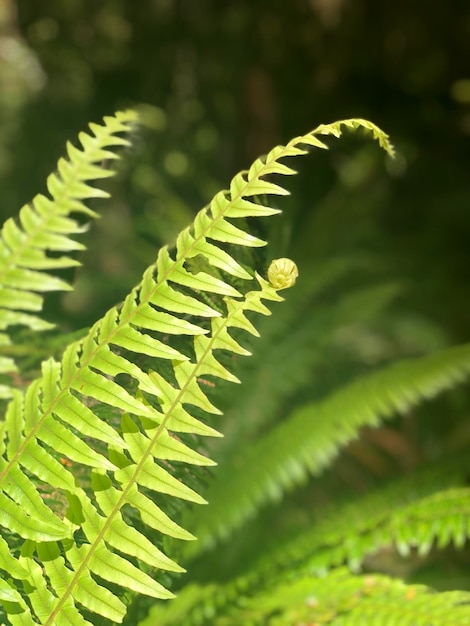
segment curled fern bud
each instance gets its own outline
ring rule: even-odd
[[[298,269],[295,263],[290,258],[279,258],[272,261],[268,269],[268,280],[273,287],[278,290],[288,288],[294,285],[298,276]]]

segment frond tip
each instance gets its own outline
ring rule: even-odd
[[[275,289],[280,290],[288,288],[294,285],[298,276],[298,269],[295,263],[291,259],[285,258],[280,258],[272,261],[268,269],[268,280]]]
[[[361,128],[372,133],[372,136],[387,153],[393,159],[395,155],[395,149],[390,140],[388,135],[380,128],[368,120],[360,118],[352,118],[328,124],[321,124],[311,133],[314,135],[318,134],[327,135],[332,135],[339,139],[342,133],[342,126],[352,130],[356,130]]]

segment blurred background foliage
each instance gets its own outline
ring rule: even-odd
[[[273,146],[322,122],[353,116],[369,117],[392,135],[400,157],[383,172],[382,156],[372,145],[338,146],[328,157],[315,155],[295,184],[295,203],[283,205],[286,215],[278,239],[281,253],[293,248],[300,263],[314,254],[337,254],[350,249],[379,253],[380,259],[391,259],[394,273],[407,281],[407,301],[444,326],[456,339],[465,336],[467,323],[468,243],[468,140],[470,132],[470,78],[469,71],[470,9],[466,0],[428,4],[418,0],[392,3],[362,0],[225,1],[143,0],[134,3],[121,0],[50,0],[46,4],[33,0],[2,0],[0,7],[0,182],[3,217],[12,214],[43,187],[46,175],[53,168],[66,140],[72,139],[85,124],[119,108],[143,104],[148,128],[138,136],[125,178],[126,195],[103,209],[106,218],[93,235],[89,260],[101,276],[93,286],[97,271],[79,278],[83,288],[78,299],[69,299],[68,307],[75,324],[96,318],[96,309],[116,300],[155,254],[155,242],[171,240],[194,212],[237,171]]]
[[[289,182],[292,197],[282,201],[283,214],[266,235],[272,243],[268,256],[291,256],[299,264],[300,278],[282,311],[264,324],[254,359],[238,372],[247,389],[223,389],[219,402],[226,411],[223,428],[229,443],[218,442],[220,457],[269,428],[296,404],[320,397],[364,371],[402,356],[423,354],[468,339],[470,260],[469,164],[470,108],[470,6],[467,0],[429,3],[418,0],[256,0],[140,0],[134,3],[123,0],[0,0],[0,182],[2,218],[8,217],[45,186],[45,180],[69,141],[90,122],[123,107],[140,106],[144,122],[110,186],[114,199],[96,204],[104,219],[86,235],[87,252],[80,257],[85,266],[73,276],[75,292],[49,299],[47,314],[67,333],[88,325],[132,288],[162,242],[169,242],[233,175],[272,147],[327,121],[357,116],[371,119],[391,135],[399,156],[388,162],[372,143],[356,137],[332,144],[330,153],[315,152],[300,165],[300,175]],[[414,412],[383,428],[367,431],[361,441],[350,445],[324,480],[290,498],[288,513],[278,525],[302,521],[304,500],[327,501],[333,488],[363,492],[377,481],[410,469],[442,452],[469,446],[468,394],[460,390],[420,411]],[[263,518],[237,545],[242,558],[262,538]]]

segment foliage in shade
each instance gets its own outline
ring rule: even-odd
[[[188,555],[194,556],[197,552],[212,546],[217,539],[224,538],[267,502],[280,500],[286,492],[305,482],[309,473],[318,474],[330,464],[340,449],[353,439],[358,437],[360,429],[366,426],[376,426],[397,412],[404,412],[426,398],[430,398],[466,379],[470,373],[470,345],[463,345],[428,356],[397,362],[337,390],[321,402],[304,405],[254,443],[242,458],[238,457],[231,464],[223,464],[207,495],[212,506],[194,511],[188,523],[199,541],[188,549]]]
[[[357,595],[348,587],[376,577],[357,577],[366,558],[392,546],[405,558],[415,549],[421,557],[428,554],[435,545],[441,550],[447,547],[462,548],[470,536],[469,515],[470,491],[466,484],[470,463],[467,455],[457,455],[416,471],[379,487],[373,492],[352,501],[331,506],[329,511],[322,510],[302,532],[291,532],[267,545],[260,558],[252,564],[244,575],[223,584],[188,585],[166,611],[156,606],[141,626],[168,626],[184,618],[187,625],[206,623],[217,624],[243,623],[249,616],[268,624],[270,615],[277,602],[280,608],[291,606],[302,611],[308,599],[324,597],[317,607],[319,613],[302,614],[303,619],[317,619],[319,624],[354,623],[367,615],[367,606],[356,606]],[[455,608],[456,623],[470,624],[469,593],[450,593],[433,596],[436,608],[429,607],[421,620],[433,619],[430,623],[441,624],[440,609],[444,617],[451,606]],[[378,623],[388,614],[399,616],[399,597],[384,595],[374,600],[383,604]],[[340,578],[346,582],[344,602],[336,605],[338,576],[341,571]],[[404,586],[402,582],[385,579],[390,586],[415,596],[416,588]],[[300,600],[294,591],[298,582],[309,586]],[[410,606],[410,617],[423,624],[413,612],[418,605]],[[340,568],[346,563],[351,573],[347,575]],[[248,613],[243,612],[247,606],[252,607]],[[293,623],[284,617],[286,624]],[[325,612],[327,605],[332,612]]]
[[[458,591],[436,593],[423,585],[407,585],[403,581],[382,575],[355,575],[344,568],[338,568],[326,576],[304,575],[292,580],[273,585],[251,598],[245,598],[250,589],[250,581],[240,580],[228,590],[214,584],[205,586],[191,585],[184,589],[178,601],[171,604],[165,612],[160,606],[155,608],[140,626],[169,626],[180,623],[190,626],[205,624],[218,624],[226,626],[245,624],[256,626],[285,626],[293,624],[327,624],[331,626],[384,626],[390,624],[405,624],[411,626],[468,626],[470,593]]]
[[[465,626],[468,622],[468,605],[470,594],[463,592],[450,592],[437,594],[424,587],[407,585],[400,581],[381,576],[353,576],[345,570],[339,569],[328,577],[317,579],[310,577],[301,578],[293,583],[283,584],[246,606],[239,614],[238,619],[228,623],[244,623],[252,611],[259,611],[272,616],[267,623],[273,626],[307,620],[339,626],[380,625],[390,623],[396,623],[417,626],[444,626],[450,623],[456,626]]]

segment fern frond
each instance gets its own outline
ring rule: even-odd
[[[119,158],[111,148],[129,145],[129,141],[121,135],[129,132],[137,117],[134,111],[127,111],[105,118],[103,125],[90,124],[91,134],[81,133],[79,137],[82,148],[77,148],[68,142],[67,149],[68,158],[61,158],[58,163],[57,172],[50,175],[47,181],[49,197],[39,194],[20,210],[18,220],[11,218],[6,221],[0,233],[0,330],[4,331],[13,325],[24,325],[35,331],[47,330],[53,326],[37,315],[43,304],[43,293],[58,290],[71,290],[70,285],[49,272],[80,265],[70,254],[85,247],[71,237],[84,232],[86,225],[82,226],[70,215],[83,214],[91,219],[99,216],[84,204],[85,199],[108,197],[108,193],[88,182],[113,176],[113,172],[101,165],[102,161]],[[0,373],[16,371],[14,360],[4,356],[0,361]],[[8,335],[1,334],[2,345],[9,345]],[[5,390],[4,397],[12,395]]]
[[[404,412],[424,398],[430,398],[466,379],[470,371],[470,345],[463,345],[428,356],[401,361],[354,382],[318,403],[308,404],[298,409],[286,420],[254,444],[242,459],[237,458],[237,467],[221,467],[218,476],[209,489],[207,497],[214,504],[205,511],[197,510],[192,516],[191,530],[199,537],[198,545],[188,548],[188,555],[211,546],[220,538],[224,538],[267,502],[281,499],[284,493],[304,482],[310,473],[318,474],[330,463],[344,445],[358,436],[359,430],[365,426],[375,426],[397,412]]]
[[[249,292],[241,302],[227,300],[229,310],[226,319],[213,322],[211,337],[196,337],[195,350],[200,362],[192,363],[183,355],[155,339],[141,340],[151,352],[174,360],[175,387],[156,372],[148,374],[108,348],[108,344],[120,345],[119,322],[130,317],[135,323],[141,306],[148,305],[142,295],[151,279],[149,272],[143,282],[138,305],[133,294],[124,304],[120,313],[113,309],[83,342],[77,342],[68,349],[61,364],[50,360],[44,364],[43,377],[29,388],[24,401],[19,391],[10,405],[7,422],[9,440],[0,478],[6,491],[20,465],[41,480],[70,494],[69,524],[44,511],[44,524],[34,525],[35,507],[32,499],[39,497],[25,474],[20,473],[25,492],[8,491],[10,509],[20,497],[25,517],[32,522],[12,525],[15,517],[8,509],[0,512],[0,522],[12,531],[37,543],[36,558],[41,558],[42,542],[69,537],[79,525],[88,540],[83,546],[62,544],[63,557],[57,544],[54,549],[58,568],[65,557],[68,582],[63,594],[57,601],[50,593],[43,604],[33,608],[38,618],[47,613],[48,617],[42,624],[51,624],[70,604],[72,596],[91,610],[120,622],[125,612],[111,616],[107,605],[87,602],[82,585],[91,586],[93,573],[108,581],[157,598],[169,598],[173,595],[126,559],[110,551],[108,546],[155,568],[182,571],[143,535],[125,523],[120,511],[126,504],[142,510],[142,518],[160,531],[181,538],[190,539],[190,535],[173,523],[138,489],[141,487],[194,502],[204,502],[200,496],[175,478],[164,466],[167,460],[209,466],[212,462],[169,435],[167,425],[174,431],[214,434],[182,406],[188,403],[210,413],[217,412],[198,385],[197,376],[207,373],[229,379],[233,378],[215,359],[211,350],[222,347],[234,349],[237,345],[227,332],[234,325],[252,328],[244,314],[245,309],[267,312],[260,298],[280,299],[267,282],[259,278],[262,289],[258,292]],[[122,422],[122,436],[98,419],[86,404],[85,397],[104,402],[140,417],[141,426],[125,413]],[[75,462],[92,467],[92,486],[96,503],[76,484],[72,474],[46,450],[50,447]],[[104,376],[127,372],[139,382],[141,390],[158,398],[162,410],[156,409]],[[108,458],[97,452],[84,440],[90,436],[112,446]],[[174,298],[178,303],[178,291],[172,290]],[[152,288],[147,294],[147,301],[153,294]],[[140,332],[134,329],[129,339]],[[173,321],[176,330],[178,326],[176,316]],[[114,482],[106,473],[114,474]],[[72,427],[82,438],[71,431]],[[31,492],[30,501],[25,497]]]
[[[400,580],[382,575],[355,575],[343,568],[339,568],[322,577],[309,575],[284,577],[282,582],[260,591],[254,592],[247,579],[241,578],[229,584],[188,585],[171,605],[164,611],[161,606],[155,605],[146,619],[140,622],[139,626],[171,626],[182,623],[186,626],[238,626],[243,623],[255,626],[281,626],[295,624],[327,624],[333,626],[378,626],[386,625],[441,626],[470,626],[469,606],[470,593],[462,591],[437,592],[423,585],[409,585]]]
[[[411,474],[381,486],[373,492],[348,503],[336,506],[329,512],[324,512],[321,518],[303,531],[288,537],[286,541],[278,538],[278,545],[269,551],[269,558],[263,558],[255,568],[254,578],[266,578],[273,569],[284,569],[294,566],[299,571],[314,572],[320,575],[339,565],[347,564],[351,570],[356,571],[361,567],[365,557],[383,549],[393,547],[403,556],[407,556],[412,548],[424,556],[434,545],[442,549],[452,544],[457,548],[461,548],[470,536],[468,520],[470,502],[468,489],[465,485],[470,463],[467,458],[457,457],[416,471]]]
[[[462,591],[443,592],[438,593],[427,587],[419,585],[408,585],[400,580],[381,575],[357,576],[351,575],[347,570],[339,569],[322,578],[308,576],[295,581],[285,583],[263,595],[253,597],[241,610],[235,611],[234,620],[224,621],[226,625],[246,623],[250,618],[254,624],[276,626],[298,623],[325,623],[334,626],[371,626],[387,624],[422,626],[468,626],[470,622],[469,606],[470,600],[470,593]]]
[[[257,160],[248,172],[236,175],[228,192],[220,192],[177,239],[174,255],[166,246],[160,250],[156,263],[147,269],[142,280],[119,307],[114,307],[90,329],[86,337],[68,346],[60,363],[51,358],[43,364],[42,377],[34,381],[24,393],[16,392],[10,404],[2,440],[4,456],[0,468],[0,488],[9,507],[0,510],[0,524],[25,540],[17,565],[28,573],[25,582],[30,603],[27,608],[17,603],[9,611],[13,623],[36,623],[51,626],[62,619],[73,625],[85,623],[77,605],[120,623],[126,610],[116,595],[97,582],[95,576],[131,591],[166,600],[173,595],[145,571],[146,567],[178,572],[182,569],[162,553],[144,534],[128,524],[121,511],[127,505],[140,514],[143,523],[168,535],[190,540],[192,536],[178,526],[146,495],[146,491],[200,504],[204,498],[173,476],[173,463],[210,466],[213,462],[181,442],[174,433],[216,435],[216,431],[201,421],[200,414],[220,414],[201,388],[199,377],[208,376],[235,382],[236,378],[216,359],[215,350],[248,354],[228,331],[238,328],[256,336],[258,332],[249,318],[252,313],[270,314],[263,301],[282,301],[275,288],[254,272],[259,286],[256,290],[235,289],[230,278],[253,280],[251,275],[223,245],[250,247],[265,244],[228,220],[276,214],[277,210],[247,200],[257,194],[287,194],[283,188],[264,179],[265,175],[294,173],[278,159],[307,152],[296,145],[324,146],[314,134],[339,134],[342,125],[367,127],[383,143],[385,135],[370,123],[359,120],[335,124],[298,138]],[[30,476],[65,493],[70,504],[65,519],[58,519],[45,504],[41,511],[41,526],[33,525],[39,494]],[[52,450],[91,472],[91,490],[84,490],[68,467],[57,461]],[[123,414],[119,433],[94,412],[95,402],[107,404]],[[135,363],[137,354],[152,358],[156,369],[147,373]],[[202,256],[211,271],[192,272],[190,260]],[[135,383],[135,390],[129,392],[116,377],[126,373]],[[185,352],[171,343],[171,337],[188,337]],[[202,293],[215,294],[221,307],[208,305]],[[26,522],[24,528],[15,522],[16,509],[22,507]],[[188,314],[196,321],[189,323],[183,316]],[[76,540],[78,528],[83,539]]]

